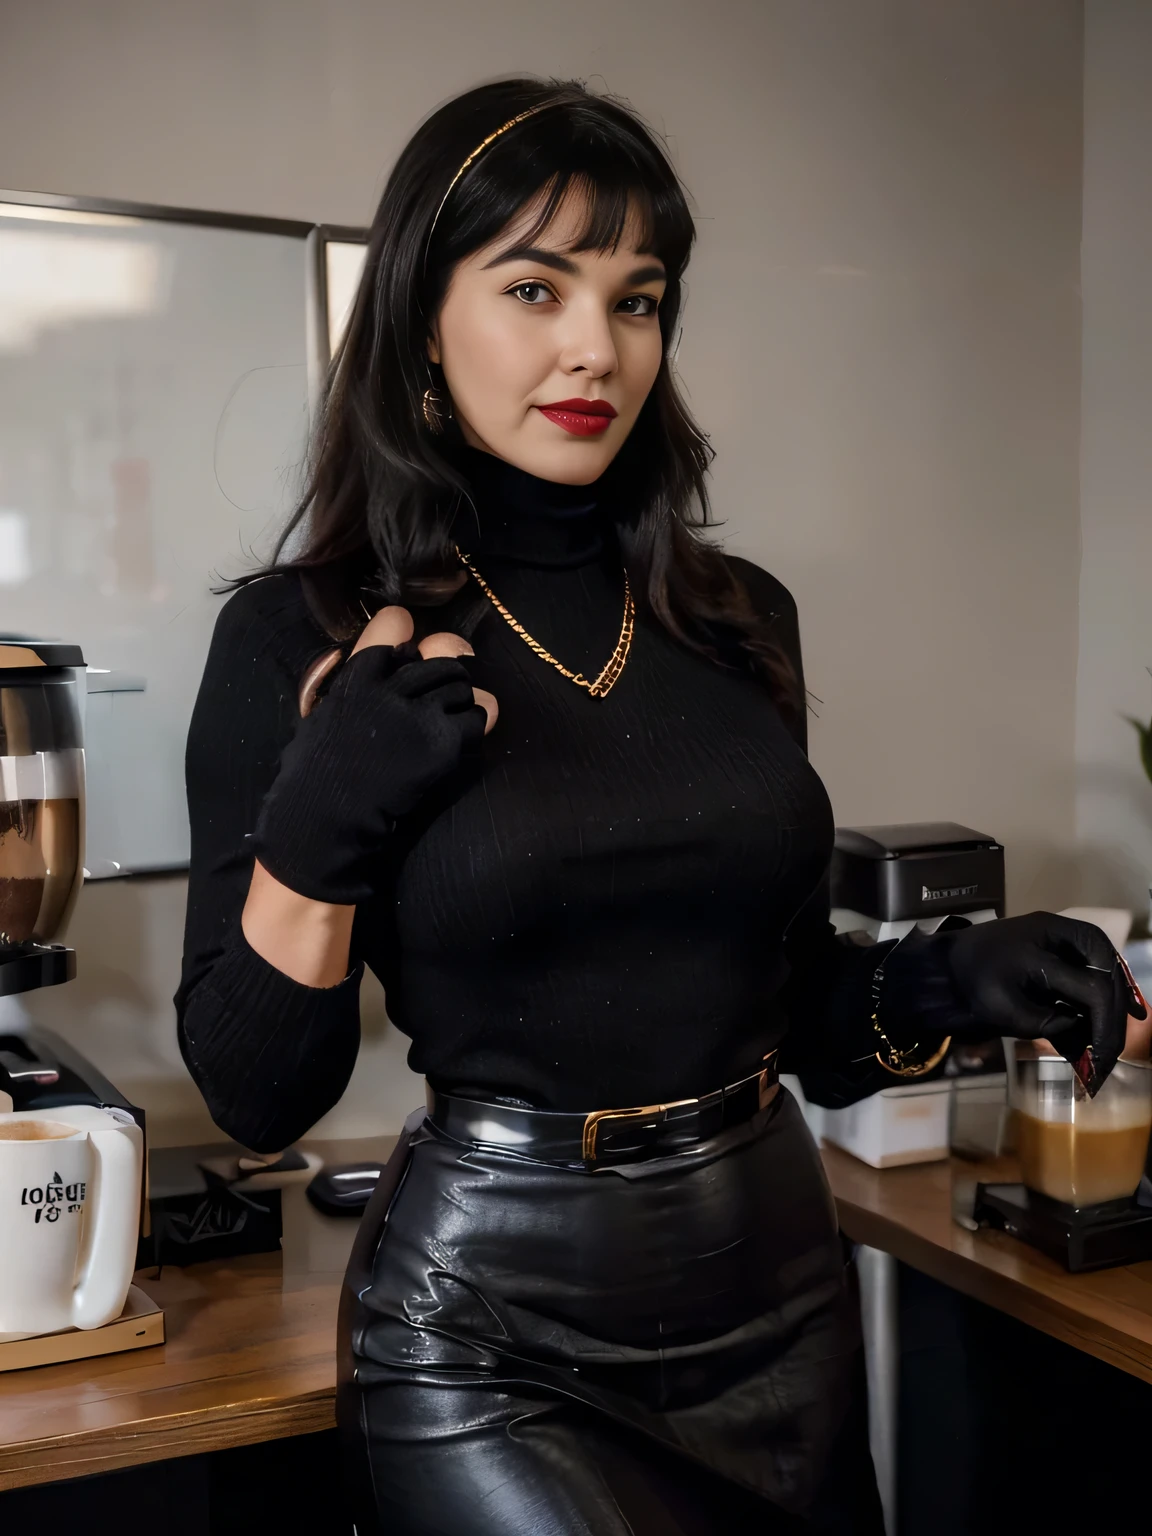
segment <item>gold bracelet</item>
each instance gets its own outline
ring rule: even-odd
[[[919,1062],[912,1059],[920,1048],[918,1042],[903,1050],[893,1045],[880,1023],[878,1016],[880,990],[884,977],[883,963],[874,973],[872,985],[873,1000],[872,1025],[882,1043],[883,1051],[877,1050],[875,1054],[877,1062],[890,1074],[905,1079],[920,1077],[931,1071],[941,1063],[948,1051],[952,1038],[950,1033],[926,1062]]]
[[[919,1063],[908,1061],[919,1048],[918,1043],[902,1051],[894,1047],[879,1024],[877,1016],[872,1014],[872,1023],[883,1044],[887,1057],[879,1050],[875,1053],[876,1059],[885,1070],[896,1076],[907,1079],[922,1076],[934,1069],[944,1058],[951,1044],[952,1036],[947,1036],[939,1047],[926,1062]]]

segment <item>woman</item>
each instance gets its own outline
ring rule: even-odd
[[[660,147],[628,108],[574,86],[515,79],[471,91],[433,114],[401,154],[375,218],[361,290],[331,381],[295,557],[236,593],[221,613],[189,739],[188,769],[193,845],[184,977],[178,998],[182,1049],[219,1126],[253,1149],[281,1149],[339,1098],[357,1055],[359,975],[370,965],[429,1085],[428,1114],[414,1117],[364,1219],[342,1310],[340,1419],[352,1447],[359,1530],[464,1536],[880,1529],[860,1403],[858,1319],[819,1157],[776,1070],[798,1070],[816,1101],[842,1105],[937,1062],[948,1033],[1044,1035],[1106,1074],[1134,1002],[1100,931],[1043,914],[861,950],[834,941],[824,892],[834,825],[825,792],[808,763],[796,610],[776,579],[704,541],[706,444],[678,397],[668,361],[694,229],[682,191]]]

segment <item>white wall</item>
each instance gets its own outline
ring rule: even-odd
[[[800,604],[811,689],[823,700],[812,746],[843,822],[945,817],[969,822],[1006,840],[1013,905],[1061,904],[1075,896],[1073,720],[1077,640],[1081,18],[1076,0],[648,0],[545,7],[532,0],[429,0],[418,6],[363,0],[44,1],[7,8],[0,65],[0,184],[346,222],[366,222],[386,168],[419,116],[458,89],[515,70],[586,77],[628,97],[664,130],[697,203],[701,230],[679,363],[695,409],[719,448],[714,495],[730,546],[767,564],[794,588]],[[178,969],[180,885],[153,882],[86,891],[74,931],[84,980],[30,1005],[82,1035],[96,1015],[101,1062],[183,1130],[196,1102],[175,1067],[168,1002]],[[352,1130],[396,1118],[413,1099],[414,1084],[396,1074],[397,1049],[376,1036],[332,1125]]]
[[[1086,10],[1083,272],[1082,513],[1083,547],[1080,595],[1080,661],[1077,720],[1077,829],[1083,845],[1083,899],[1130,907],[1146,915],[1152,867],[1152,787],[1140,769],[1135,732],[1120,716],[1152,717],[1152,682],[1144,669],[1152,665],[1152,307],[1148,281],[1152,268],[1152,7],[1143,0],[1090,0]]]

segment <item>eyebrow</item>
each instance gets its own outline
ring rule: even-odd
[[[580,274],[578,264],[557,252],[528,245],[516,245],[501,253],[485,264],[484,270],[489,270],[499,266],[521,261],[533,262],[571,276]],[[634,269],[628,276],[628,283],[635,284],[666,280],[666,271],[662,263],[654,262]]]

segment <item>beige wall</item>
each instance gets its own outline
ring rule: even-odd
[[[1152,717],[1152,684],[1144,668],[1152,666],[1152,311],[1148,291],[1152,260],[1152,7],[1143,0],[1090,0],[1086,13],[1083,271],[1082,516],[1083,542],[1077,730],[1077,824],[1083,846],[1083,899],[1133,908],[1145,916],[1152,869],[1152,787],[1138,765],[1136,736],[1121,715]]]
[[[714,497],[729,547],[766,563],[793,587],[800,604],[811,690],[822,700],[812,748],[843,821],[958,818],[1005,839],[1015,908],[1073,898],[1073,723],[1077,640],[1081,15],[1075,0],[645,0],[562,7],[529,0],[426,0],[421,5],[315,0],[40,0],[5,7],[0,74],[0,185],[340,221],[366,221],[385,169],[420,114],[461,87],[514,70],[582,76],[627,96],[664,130],[697,203],[701,230],[679,363],[694,406],[719,448]],[[176,978],[181,891],[177,881],[88,889],[75,928],[84,981],[30,1006],[98,1044],[101,1062],[183,1130],[195,1102],[176,1066],[167,1000]],[[399,1052],[379,1023],[335,1123],[352,1129],[397,1119],[415,1087],[395,1070]]]

